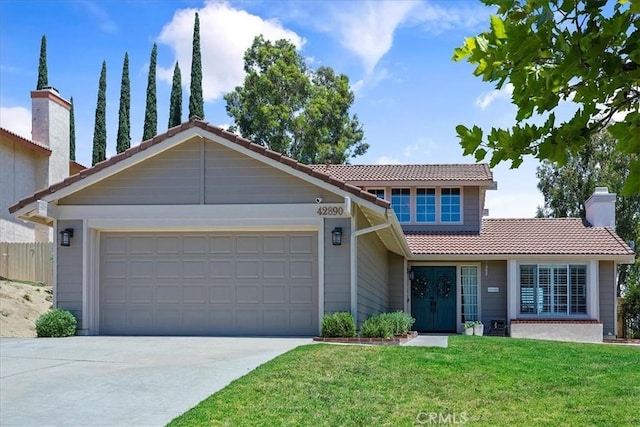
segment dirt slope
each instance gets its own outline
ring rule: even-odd
[[[20,283],[0,280],[0,336],[5,337],[35,337],[35,322],[40,315],[48,311],[51,307],[51,287]]]

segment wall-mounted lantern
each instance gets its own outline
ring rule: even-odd
[[[331,234],[332,238],[332,244],[335,246],[340,246],[342,243],[342,229],[341,227],[337,227],[332,230]]]
[[[415,277],[413,269],[409,268],[408,271],[408,276],[409,280],[414,280]]]
[[[60,240],[60,245],[66,247],[70,246],[70,243],[72,236],[73,238],[74,230],[73,228],[67,228],[59,232],[61,237]]]

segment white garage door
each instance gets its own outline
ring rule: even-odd
[[[318,274],[317,233],[290,232],[286,233],[105,233],[101,234],[100,293],[100,333],[130,335],[313,335],[318,333]]]

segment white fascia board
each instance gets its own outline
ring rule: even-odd
[[[617,261],[623,259],[628,260],[630,256],[596,255],[532,255],[510,254],[503,255],[489,254],[452,255],[446,254],[414,254],[409,256],[409,261],[456,261],[460,260],[465,261],[488,261],[501,260],[506,261],[511,259],[515,259],[519,261],[534,261],[543,263],[564,262],[576,261],[587,262],[592,260],[603,261]],[[634,260],[631,255],[631,262]]]
[[[327,207],[343,207],[340,203],[331,204],[327,203],[322,205],[314,204],[243,204],[221,205],[58,205],[58,219],[94,219],[127,220],[142,219],[146,220],[161,219],[177,219],[190,221],[204,219],[256,219],[260,220],[281,219],[310,218],[317,220],[321,218],[349,218],[348,214],[325,216],[317,214],[318,206]],[[328,210],[335,212],[339,210]]]
[[[496,184],[493,180],[479,180],[475,181],[471,180],[402,180],[394,181],[385,180],[367,181],[349,180],[348,183],[355,186],[362,187],[372,188],[391,187],[395,188],[414,187],[482,187],[493,190]]]

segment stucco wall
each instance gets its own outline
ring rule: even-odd
[[[46,178],[46,171],[47,157],[8,140],[3,140],[0,144],[0,241],[7,242],[31,242],[36,240],[35,235],[36,225],[16,219],[9,213],[8,208],[16,202],[32,194],[44,186]],[[44,237],[39,240],[48,240],[48,233]]]

